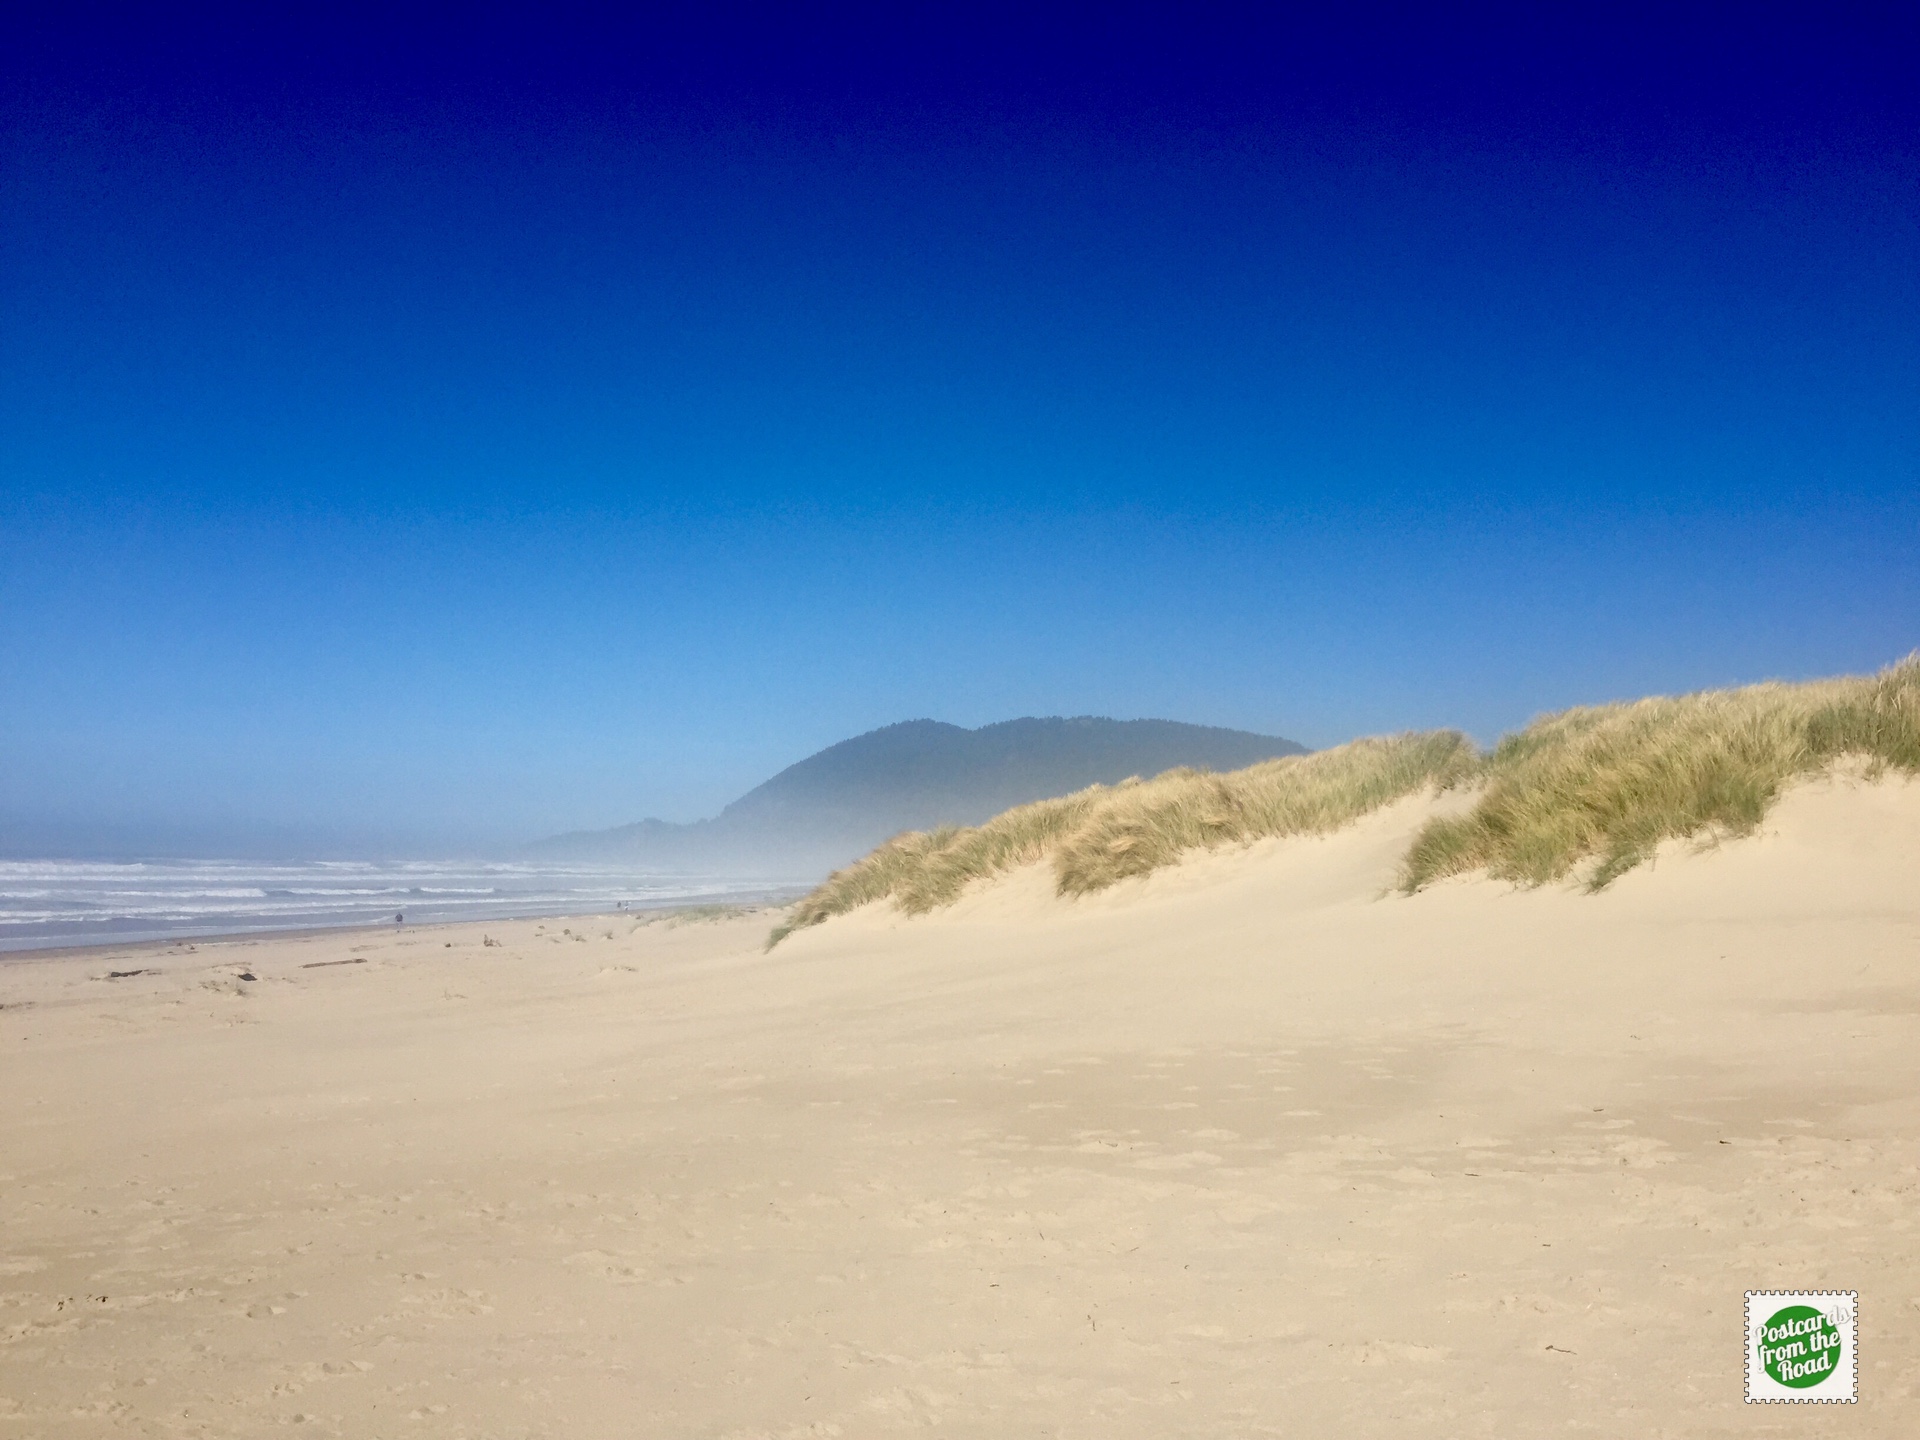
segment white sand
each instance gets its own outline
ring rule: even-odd
[[[759,951],[769,917],[721,923],[527,922],[0,963],[0,1438],[131,1435],[526,1436],[1177,1436],[1920,1434],[1920,786],[1837,781],[1797,790],[1758,837],[1632,873],[1601,897],[1455,881],[1413,899],[1379,897],[1424,803],[1405,805],[1330,839],[1263,844],[1068,905],[1030,871],[922,921],[866,911]],[[1741,1405],[1742,1291],[1789,1286],[1861,1291],[1861,1404],[1840,1409]]]

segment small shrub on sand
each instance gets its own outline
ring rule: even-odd
[[[1577,709],[1546,716],[1501,741],[1484,766],[1484,788],[1468,814],[1429,821],[1414,843],[1403,867],[1402,888],[1409,893],[1440,877],[1479,870],[1523,884],[1550,883],[1592,860],[1586,883],[1594,891],[1649,857],[1663,840],[1731,836],[1753,831],[1786,785],[1851,754],[1875,766],[1920,773],[1920,653],[1874,677],[1852,677],[1801,684],[1769,684]]]
[[[1250,842],[1264,837],[1329,832],[1387,803],[1429,786],[1447,786],[1472,775],[1477,760],[1471,743],[1456,731],[1441,731],[1359,740],[1330,750],[1279,759],[1223,774],[1186,769],[1017,807],[978,827],[903,834],[833,876],[801,901],[768,942],[876,900],[890,898],[906,914],[924,913],[956,900],[968,882],[1050,858],[1060,895],[1085,894],[1172,863],[1189,850]]]

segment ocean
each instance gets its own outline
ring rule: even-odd
[[[0,860],[0,953],[63,946],[374,924],[413,923],[593,913],[791,897],[804,888],[791,883],[641,874],[615,868],[488,862],[359,862],[267,863],[223,860],[115,862]]]

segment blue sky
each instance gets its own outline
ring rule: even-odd
[[[1848,31],[1750,18],[1559,28],[1494,19],[1336,25],[1125,9],[1017,24],[978,9],[799,21],[470,17],[457,34],[428,24],[75,19],[13,36],[0,111],[0,842],[15,850],[464,850],[648,815],[694,819],[825,743],[916,715],[973,725],[1025,714],[1159,715],[1332,743],[1358,733],[1449,724],[1488,740],[1543,709],[1644,693],[1878,667],[1920,644],[1920,190],[1911,20],[1867,18]]]

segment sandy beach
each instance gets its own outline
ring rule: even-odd
[[[0,1437],[337,1435],[342,1437],[1257,1436],[1912,1434],[1920,1376],[1920,882],[1920,783],[1839,777],[1792,790],[1756,836],[1701,853],[1675,846],[1600,894],[1452,879],[1411,898],[1385,893],[1431,799],[1405,800],[1330,837],[1261,841],[1067,903],[1031,867],[922,919],[871,906],[762,949],[775,913],[643,923],[620,917],[326,934],[7,960],[0,978]],[[1742,1404],[1742,1292],[1757,1287],[1860,1291],[1860,1403],[1808,1410]]]

